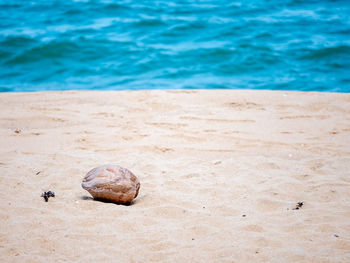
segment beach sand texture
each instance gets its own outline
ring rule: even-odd
[[[188,90],[184,91],[116,91],[112,92],[76,91],[32,93],[0,93],[0,262],[287,262],[350,262],[350,94],[286,92],[278,91]],[[88,192],[81,188],[82,177],[92,168],[105,163],[118,164],[131,170],[141,181],[140,194],[131,206],[93,201]],[[40,194],[49,189],[57,194],[46,203]],[[298,210],[292,210],[300,200],[305,204]]]

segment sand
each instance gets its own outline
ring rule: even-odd
[[[0,262],[321,262],[350,262],[350,94],[286,92],[278,91],[227,91],[223,90],[189,91],[131,91],[109,92],[81,91],[26,93],[0,93]],[[126,206],[94,201],[81,186],[82,177],[92,168],[105,163],[118,164],[131,170],[141,181],[140,194],[131,206]],[[40,194],[49,189],[57,194],[46,203]],[[293,210],[301,200],[304,204],[299,210]]]

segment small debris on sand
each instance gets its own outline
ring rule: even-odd
[[[295,208],[292,209],[295,210],[299,210],[299,207],[300,209],[303,205],[303,202],[298,202]]]
[[[38,175],[42,172],[40,171],[35,174]]]
[[[18,134],[22,132],[21,131],[20,129],[16,129],[14,132]]]
[[[338,234],[334,234],[334,236],[338,238],[340,236]]]
[[[55,197],[55,193],[51,191],[47,191],[49,192],[45,192],[40,196],[43,197],[45,200],[45,202],[48,202],[49,197]]]

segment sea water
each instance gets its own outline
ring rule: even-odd
[[[0,0],[0,91],[28,91],[82,89],[107,90],[138,89],[257,89],[350,92],[350,2],[346,0],[249,0],[245,1],[211,0],[163,0],[140,0],[128,1],[86,0],[82,1],[62,0]]]

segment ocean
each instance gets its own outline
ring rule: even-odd
[[[346,0],[281,0],[222,1],[207,0],[189,1],[179,0],[167,1],[147,0],[125,1],[89,0],[80,1],[20,0],[0,0],[0,92],[19,92],[50,90],[127,90],[150,89],[256,89],[343,92],[350,92],[350,2]]]

